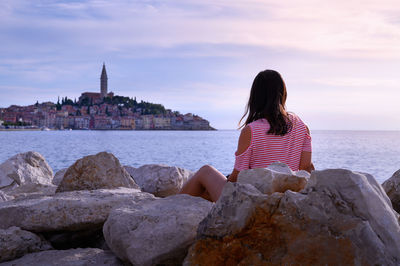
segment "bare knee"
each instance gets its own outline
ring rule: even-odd
[[[199,172],[206,173],[217,170],[212,166],[210,165],[206,165],[202,166],[199,170]]]

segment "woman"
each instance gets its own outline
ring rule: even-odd
[[[239,138],[237,150],[235,154],[235,163],[234,168],[228,179],[214,167],[206,165],[201,168],[183,187],[180,193],[188,194],[194,196],[200,196],[215,202],[219,197],[223,188],[227,181],[235,182],[240,171],[248,169],[261,168],[265,168],[271,163],[279,161],[285,163],[294,171],[301,170],[305,170],[309,172],[314,169],[311,160],[311,139],[309,131],[306,125],[301,121],[299,117],[292,113],[288,113],[285,109],[285,104],[287,96],[285,84],[282,78],[278,72],[271,70],[266,70],[259,73],[254,79],[245,113],[240,121],[248,115]]]

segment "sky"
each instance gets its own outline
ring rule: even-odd
[[[78,98],[82,92],[100,90],[100,73],[104,61],[107,67],[109,90],[116,94],[162,104],[167,108],[185,113],[194,113],[207,119],[216,129],[235,129],[244,111],[253,79],[260,70],[271,69],[279,71],[285,81],[288,92],[287,109],[299,115],[311,130],[400,130],[400,3],[396,0],[366,0],[362,1],[346,0],[325,1],[309,0],[274,1],[270,0],[174,0],[164,1],[90,0],[82,1],[0,0],[0,107],[7,107],[13,104],[24,105],[48,101],[56,102],[58,97]]]

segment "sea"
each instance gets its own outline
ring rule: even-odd
[[[203,165],[208,164],[212,165],[225,174],[229,174],[232,170],[234,163],[234,156],[240,131],[234,130],[198,131],[117,131],[68,130],[64,131],[0,131],[0,164],[15,154],[30,151],[36,151],[42,154],[55,172],[63,168],[67,168],[80,158],[103,151],[111,152],[119,159],[122,164],[137,167],[146,164],[163,164],[180,167],[195,171]],[[381,183],[392,176],[394,172],[400,169],[400,131],[337,131],[317,130],[312,132],[313,160],[316,170],[321,170],[331,168],[343,168],[371,174]]]

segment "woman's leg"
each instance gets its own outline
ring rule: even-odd
[[[182,194],[188,194],[194,196],[202,197],[207,199],[206,195],[209,194],[210,198],[213,202],[217,201],[222,191],[224,185],[226,184],[227,180],[225,176],[212,166],[206,165],[198,170],[192,178],[191,178],[185,183],[180,192]]]

